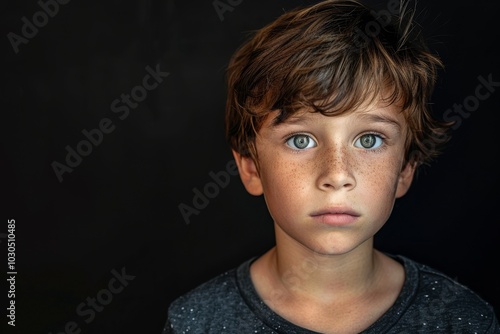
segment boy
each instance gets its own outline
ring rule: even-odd
[[[276,245],[261,257],[249,259],[240,266],[213,279],[174,301],[170,307],[164,333],[500,333],[498,321],[491,307],[476,294],[438,271],[399,255],[385,254],[373,248],[373,237],[390,216],[395,200],[405,195],[419,166],[430,162],[447,140],[449,125],[432,118],[428,105],[440,60],[427,49],[411,20],[411,13],[401,4],[394,22],[386,15],[378,15],[355,0],[330,0],[286,13],[259,31],[235,53],[228,66],[228,94],[226,114],[226,133],[245,188],[253,196],[263,195],[274,222]]]

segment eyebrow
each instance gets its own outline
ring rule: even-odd
[[[371,113],[362,113],[359,117],[368,121],[372,122],[381,123],[385,123],[395,127],[399,130],[401,130],[401,124],[393,118],[383,115]],[[272,125],[275,126],[285,123],[290,124],[294,124],[306,121],[309,119],[305,116],[308,114],[301,114],[299,115],[293,115],[283,120],[283,119],[279,117],[280,115],[276,116],[272,122]],[[336,116],[331,116],[334,117]]]
[[[279,113],[273,120],[272,122],[272,126],[275,127],[281,124],[294,124],[306,121],[308,120],[306,116],[309,113],[302,113],[289,116],[285,118],[285,117],[284,113]]]
[[[360,114],[360,118],[363,118],[368,120],[369,121],[379,123],[383,123],[388,124],[394,127],[399,131],[401,131],[401,125],[399,122],[392,118],[384,115],[368,113]]]

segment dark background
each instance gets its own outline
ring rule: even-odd
[[[187,225],[177,206],[182,203],[192,206],[194,188],[201,189],[212,180],[209,173],[223,171],[232,157],[222,134],[225,97],[224,70],[230,56],[245,39],[248,33],[273,20],[285,10],[317,1],[245,0],[219,17],[211,1],[111,1],[93,2],[72,0],[60,8],[27,44],[20,44],[17,54],[6,36],[10,31],[21,36],[24,15],[31,23],[33,15],[42,9],[36,1],[4,1],[1,6],[3,67],[1,154],[2,191],[0,237],[2,280],[5,284],[7,257],[6,236],[8,219],[16,220],[16,328],[6,327],[7,287],[2,286],[2,333],[60,333],[73,320],[84,333],[160,333],[165,322],[168,304],[176,297],[213,276],[267,250],[273,243],[273,227],[262,198],[248,195],[236,175]],[[375,238],[379,249],[407,256],[440,269],[475,291],[500,311],[500,293],[498,272],[499,257],[498,179],[500,87],[467,118],[462,119],[445,154],[422,172],[407,195],[397,202],[391,219]],[[438,116],[475,93],[479,75],[500,82],[498,13],[500,2],[481,0],[470,2],[420,0],[417,5],[417,21],[421,23],[431,48],[441,56],[445,64],[433,96],[434,110]],[[71,173],[65,173],[60,183],[50,165],[55,161],[64,163],[67,144],[74,149],[84,137],[81,131],[95,129],[103,118],[109,118],[115,127]],[[123,121],[111,110],[110,103],[143,82],[146,65],[170,73]],[[75,308],[108,288],[113,269],[135,277],[87,324]],[[379,10],[388,6],[386,1],[368,1]]]

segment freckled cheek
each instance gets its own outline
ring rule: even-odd
[[[288,161],[281,161],[277,158],[265,165],[265,170],[263,174],[263,181],[267,186],[271,192],[280,189],[280,191],[295,190],[302,188],[301,184],[304,180],[305,174],[301,169],[299,164],[291,163]]]
[[[371,160],[363,159],[353,159],[351,166],[352,170],[356,171],[357,177],[370,189],[372,189],[374,193],[391,192],[395,191],[395,187],[397,182],[399,168],[397,164],[390,159],[375,159]]]
[[[290,212],[298,208],[298,205],[307,199],[306,188],[306,184],[311,174],[308,174],[303,163],[294,162],[289,159],[284,160],[280,159],[279,155],[274,155],[272,159],[267,159],[263,161],[261,178],[263,183],[265,196],[271,210],[276,213],[283,210]]]

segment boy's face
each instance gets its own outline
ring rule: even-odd
[[[299,112],[280,124],[272,125],[277,112],[270,113],[255,139],[259,163],[259,170],[251,159],[242,157],[235,153],[242,180],[247,190],[254,195],[264,194],[270,213],[274,220],[277,237],[283,241],[299,244],[321,254],[341,254],[351,251],[372,237],[384,224],[390,216],[396,198],[403,196],[410,186],[414,172],[413,165],[404,165],[406,123],[403,115],[396,105],[374,104],[350,113],[331,117],[319,113]]]

